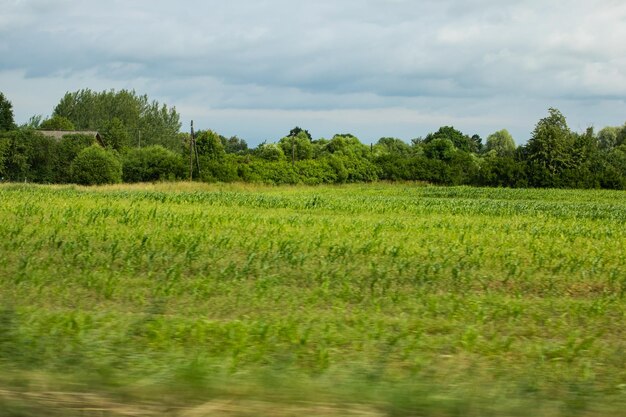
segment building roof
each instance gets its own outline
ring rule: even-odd
[[[56,130],[37,130],[45,136],[52,137],[56,139],[60,139],[64,136],[69,135],[81,135],[92,136],[95,138],[99,137],[99,132],[95,131],[78,131]]]
[[[102,146],[102,138],[99,132],[95,131],[79,131],[57,130],[37,130],[45,136],[55,138],[53,139],[59,140],[68,135],[78,135],[91,136],[95,138]]]

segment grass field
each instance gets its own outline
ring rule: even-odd
[[[626,197],[625,192],[456,188],[379,184],[318,187],[274,187],[243,185],[178,184],[95,187],[0,185],[0,416],[166,415],[170,416],[339,415],[386,416],[626,416]]]

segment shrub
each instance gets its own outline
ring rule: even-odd
[[[57,146],[57,151],[58,155],[55,176],[55,182],[62,183],[72,182],[71,170],[71,163],[81,151],[95,143],[95,139],[92,135],[69,134],[62,137]]]
[[[186,167],[183,157],[159,145],[155,145],[142,148],[135,148],[128,151],[123,158],[123,178],[125,182],[144,182],[183,179],[185,175]]]
[[[82,150],[73,161],[70,168],[72,181],[78,184],[87,185],[92,185],[112,183],[119,183],[122,179],[122,165],[116,155],[111,152],[104,149],[98,145],[94,145]]]

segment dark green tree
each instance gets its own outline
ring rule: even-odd
[[[409,157],[412,153],[412,149],[410,145],[400,139],[388,137],[384,137],[380,138],[374,147],[374,152],[377,156],[386,154],[391,155],[398,157]]]
[[[310,137],[306,131],[300,129],[298,133],[280,139],[278,143],[286,157],[295,161],[310,159],[313,155],[313,146]],[[292,129],[292,133],[296,131],[296,129]]]
[[[472,137],[464,134],[460,131],[451,126],[443,126],[436,132],[428,134],[422,141],[425,144],[437,139],[447,139],[453,144],[455,148],[467,152],[479,152],[481,149],[481,140],[479,136],[475,135]]]
[[[295,128],[291,129],[290,134],[289,132],[288,137],[295,137],[302,133],[307,137],[309,141],[312,141],[313,140],[311,135],[308,131],[296,126]]]
[[[107,148],[111,148],[117,150],[121,150],[128,147],[132,147],[131,137],[123,122],[117,117],[113,117],[112,119],[104,123],[104,126],[101,132],[104,144]],[[136,145],[140,146],[139,139],[139,135]]]
[[[57,115],[53,115],[51,118],[47,119],[40,123],[39,128],[43,130],[71,131],[75,130],[74,124],[66,117]]]
[[[69,183],[72,181],[70,169],[71,164],[78,154],[84,149],[96,144],[96,140],[92,135],[69,134],[62,137],[56,147],[58,156],[56,162],[57,164],[55,168],[54,182],[61,183]]]
[[[211,130],[197,132],[196,137],[196,144],[199,155],[210,160],[216,160],[220,161],[223,160],[226,153],[219,134]]]
[[[444,161],[451,161],[454,155],[457,151],[453,143],[450,139],[444,138],[438,138],[430,140],[423,145],[424,155],[425,156],[430,159],[434,159]]]
[[[16,127],[14,120],[13,107],[11,102],[6,98],[2,92],[0,92],[0,132],[14,130]]]
[[[269,144],[264,142],[257,147],[254,154],[263,159],[269,161],[279,161],[285,159],[285,155],[281,147],[275,144]]]
[[[248,152],[248,146],[247,142],[243,139],[234,136],[230,138],[226,138],[220,135],[220,139],[224,148],[225,152],[228,154],[244,154]]]
[[[112,151],[108,151],[98,145],[94,145],[82,150],[73,161],[70,168],[72,181],[78,184],[85,185],[94,185],[116,183],[122,182],[122,165],[118,158]]]
[[[104,131],[109,128],[112,120],[116,118],[121,122],[129,138],[137,138],[140,133],[142,146],[155,145],[161,145],[176,152],[180,151],[181,146],[178,134],[181,126],[179,115],[174,108],[170,108],[155,101],[150,102],[146,95],[139,95],[129,90],[95,92],[88,89],[84,89],[72,93],[68,91],[54,109],[54,115],[63,116],[72,121],[78,130],[91,130]],[[130,146],[135,146],[135,141],[131,140]]]
[[[184,161],[182,155],[170,151],[159,145],[153,145],[148,147],[130,149],[123,157],[123,180],[126,182],[141,182],[171,180],[181,179],[185,177],[187,173],[186,161]]]
[[[574,150],[575,135],[570,131],[565,118],[559,110],[550,107],[549,115],[538,122],[527,144],[524,148],[524,155],[529,164],[529,177],[533,178],[533,184],[537,186],[554,186],[558,184],[558,177],[563,171],[575,168],[577,161],[572,151]]]

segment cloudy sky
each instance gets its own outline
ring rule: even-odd
[[[572,130],[623,124],[626,120],[626,3],[622,0],[321,0],[184,0],[172,1],[150,0],[0,0],[0,90],[12,101],[17,123],[22,123],[35,114],[49,115],[65,92],[88,88],[93,90],[132,89],[178,109],[186,131],[192,118],[198,128],[211,128],[227,136],[237,135],[256,145],[262,140],[275,141],[297,125],[309,130],[316,139],[349,131],[368,143],[385,135],[409,140],[450,124],[468,134],[479,133],[482,137],[506,127],[520,144],[527,140],[536,122],[547,114],[548,107],[557,107],[565,114]]]

